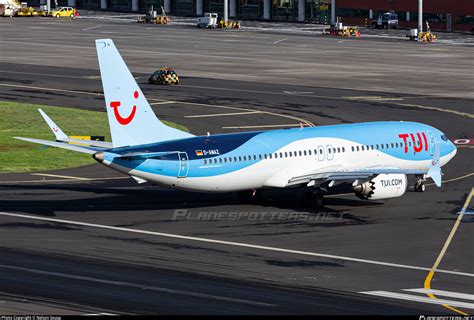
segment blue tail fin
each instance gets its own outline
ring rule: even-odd
[[[152,143],[169,140],[192,137],[193,135],[170,127],[161,122],[154,113],[139,87],[116,48],[112,40],[108,39],[100,39],[96,41],[96,45],[107,111],[113,146],[115,147],[130,146]]]

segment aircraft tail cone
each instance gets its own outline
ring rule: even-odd
[[[104,153],[102,152],[98,152],[92,155],[94,156],[92,156],[94,159],[100,163],[102,163],[104,160]]]

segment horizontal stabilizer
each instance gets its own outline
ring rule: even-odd
[[[66,139],[61,139],[61,141],[82,145],[84,145],[96,147],[109,149],[113,147],[111,142],[102,141],[90,140],[81,139],[69,138],[64,138]]]
[[[90,147],[85,147],[74,145],[68,144],[68,143],[52,141],[36,139],[19,137],[13,137],[16,139],[34,143],[55,147],[82,153],[93,154],[97,152],[97,151],[101,151],[101,149]]]

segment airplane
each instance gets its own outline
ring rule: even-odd
[[[316,207],[323,206],[323,197],[333,186],[346,183],[359,198],[371,200],[379,200],[403,196],[408,186],[407,175],[415,175],[414,191],[425,192],[425,182],[429,176],[439,188],[442,182],[441,168],[455,156],[457,149],[444,133],[433,127],[422,123],[398,121],[372,122],[247,132],[198,136],[167,126],[157,118],[111,39],[98,39],[96,45],[112,142],[88,141],[71,139],[40,109],[42,115],[55,135],[57,141],[50,141],[19,137],[15,138],[48,146],[89,154],[100,163],[130,176],[139,183],[145,182],[184,190],[202,192],[239,192],[246,195],[255,195],[257,190],[269,188],[285,188],[305,186],[311,190],[311,203]]]

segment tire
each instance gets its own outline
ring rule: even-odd
[[[60,18],[60,14],[56,14],[56,18]]]
[[[148,77],[148,82],[149,84],[153,84],[153,81],[151,77],[149,79]]]
[[[73,13],[71,13],[70,16],[71,19],[75,19],[73,18],[75,17]]]

